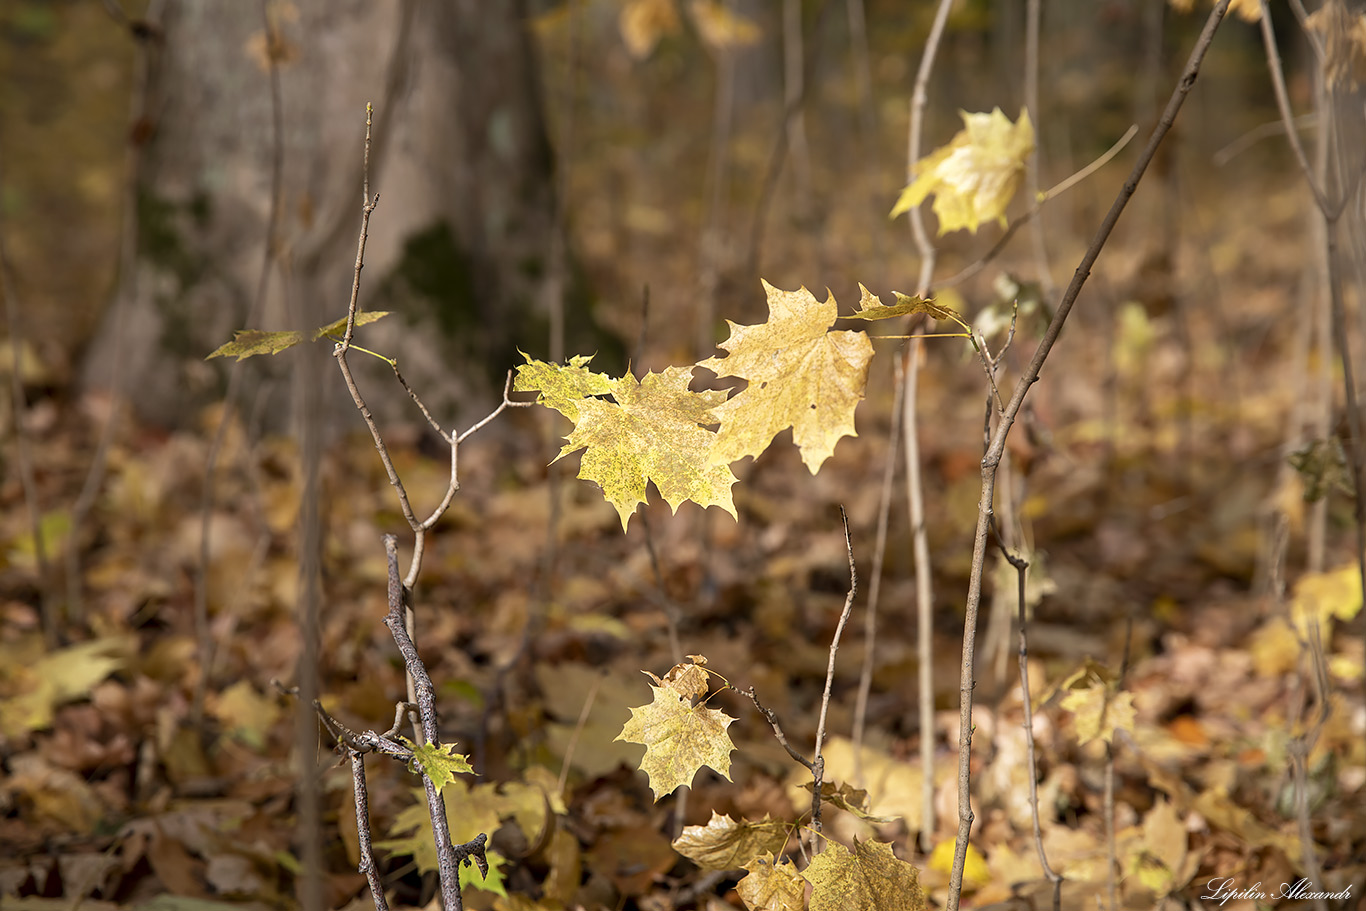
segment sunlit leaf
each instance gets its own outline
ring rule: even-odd
[[[756,823],[743,819],[737,822],[728,815],[722,816],[713,811],[711,819],[706,826],[687,826],[672,844],[676,851],[696,863],[704,871],[719,871],[739,869],[766,854],[771,857],[780,854],[788,839],[789,825],[766,816]]]
[[[698,364],[721,375],[746,378],[749,386],[713,410],[722,422],[711,455],[712,462],[726,464],[747,456],[759,456],[778,433],[790,426],[807,468],[815,475],[842,436],[855,436],[854,410],[863,397],[873,348],[865,333],[828,330],[837,317],[837,305],[832,295],[821,303],[804,287],[794,292],[783,291],[764,282],[770,318],[761,325],[744,326],[730,322],[731,337],[719,346],[729,353],[725,358],[712,357]]]
[[[736,891],[749,911],[804,911],[807,882],[791,863],[775,861],[775,856],[770,853],[754,859],[743,866],[749,873],[736,884]]]
[[[991,881],[991,874],[987,864],[980,851],[969,842],[966,852],[962,880],[964,891],[970,892],[981,888]],[[953,839],[945,839],[936,844],[931,854],[928,864],[929,869],[948,875],[952,870],[957,842]]]
[[[930,195],[935,195],[934,210],[939,220],[939,234],[966,228],[974,233],[983,222],[998,221],[1003,228],[1006,224],[1005,211],[1021,182],[1026,161],[1035,149],[1034,130],[1027,111],[1022,111],[1018,121],[1013,125],[998,107],[989,114],[961,112],[965,126],[949,143],[917,162],[912,170],[914,179],[905,187],[890,215],[895,217],[919,205]]]
[[[873,842],[860,843],[855,839],[853,853],[837,842],[828,842],[823,852],[814,858],[802,875],[813,887],[809,908],[813,911],[845,911],[856,908],[868,911],[925,911],[926,902],[915,867],[895,857],[889,844]]]
[[[662,38],[679,33],[682,26],[675,0],[627,0],[618,16],[618,27],[625,45],[632,57],[639,60],[649,56]]]

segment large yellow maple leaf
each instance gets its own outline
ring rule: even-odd
[[[530,360],[519,368],[515,390],[540,392],[539,402],[562,412],[577,424],[556,459],[585,448],[578,477],[598,483],[626,527],[638,504],[645,502],[647,482],[653,482],[674,511],[686,499],[705,506],[717,505],[736,516],[730,488],[737,480],[727,466],[708,461],[714,435],[704,427],[720,420],[713,410],[727,397],[724,391],[693,392],[688,389],[693,367],[669,367],[659,374],[650,373],[638,382],[631,374],[616,380],[587,370],[588,357],[580,357],[563,366]],[[610,394],[612,401],[593,396]]]
[[[814,476],[842,436],[855,436],[854,410],[863,396],[873,347],[866,334],[852,331],[829,331],[837,316],[837,305],[832,295],[821,303],[804,286],[796,291],[782,291],[765,282],[770,318],[761,325],[744,326],[728,321],[731,337],[719,346],[729,353],[725,358],[708,358],[698,364],[721,375],[747,379],[748,387],[713,409],[721,424],[710,455],[713,464],[726,464],[746,456],[758,456],[779,432],[792,426],[794,443],[800,448],[804,463]]]
[[[918,205],[930,194],[935,195],[934,210],[939,220],[939,234],[967,227],[974,234],[981,223],[994,220],[1006,226],[1005,210],[1017,190],[1028,158],[1035,148],[1035,134],[1028,112],[1023,110],[1018,121],[1013,125],[998,107],[990,113],[960,112],[966,126],[949,142],[913,165],[914,180],[905,187],[891,213],[894,218]]]
[[[926,902],[915,867],[895,857],[889,844],[873,842],[859,842],[855,839],[853,853],[837,842],[828,842],[824,851],[815,857],[802,876],[814,886],[809,905],[810,911],[838,911],[855,908],[877,911],[925,911]]]

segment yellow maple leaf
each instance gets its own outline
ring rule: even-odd
[[[769,853],[753,860],[743,866],[749,872],[736,884],[736,890],[749,911],[804,911],[806,882],[790,863],[777,863],[773,854]]]
[[[814,858],[802,875],[814,886],[809,907],[811,911],[842,911],[853,908],[877,909],[881,911],[925,911],[926,902],[915,867],[895,857],[889,844],[870,842],[861,843],[855,838],[853,853],[837,842],[828,842],[824,851]]]
[[[1026,110],[1013,125],[998,107],[989,114],[960,112],[966,126],[949,143],[917,162],[912,169],[914,179],[904,188],[891,213],[893,218],[918,205],[931,194],[935,195],[934,210],[939,220],[939,234],[967,227],[974,234],[981,223],[992,220],[1006,226],[1005,210],[1018,188],[1028,158],[1035,149],[1034,128]]]
[[[1108,743],[1112,742],[1117,728],[1133,733],[1136,715],[1133,705],[1133,693],[1116,690],[1103,667],[1088,660],[1085,665],[1066,680],[1061,687],[1066,691],[1060,706],[1074,714],[1074,730],[1081,746],[1098,737]]]
[[[675,851],[694,862],[704,871],[721,871],[741,868],[766,855],[771,858],[781,853],[788,839],[789,825],[767,815],[757,823],[744,819],[738,822],[727,815],[723,816],[713,811],[710,821],[704,826],[687,826],[672,844]]]
[[[616,380],[586,370],[587,357],[579,357],[562,367],[529,359],[519,370],[515,388],[520,391],[539,390],[539,400],[577,422],[556,460],[584,448],[578,478],[598,482],[607,500],[618,510],[624,531],[637,505],[646,501],[646,484],[652,481],[674,512],[685,499],[705,506],[717,505],[736,516],[730,488],[737,480],[727,467],[708,460],[715,435],[704,427],[720,420],[713,410],[726,399],[725,391],[694,392],[688,389],[693,367],[670,367],[659,374],[649,373],[640,381],[629,375]],[[591,396],[608,393],[613,401]]]
[[[759,456],[777,434],[790,426],[806,466],[814,476],[842,436],[855,436],[854,411],[864,392],[873,344],[863,332],[828,331],[837,316],[837,305],[832,295],[821,303],[804,287],[789,293],[764,282],[770,318],[761,325],[744,326],[728,321],[732,335],[719,346],[728,352],[727,357],[706,359],[698,364],[721,375],[748,379],[749,387],[712,409],[722,422],[710,456],[713,464],[726,464],[747,456]]]
[[[671,687],[651,686],[654,700],[649,705],[631,708],[632,716],[615,739],[647,746],[639,767],[648,775],[656,800],[684,785],[690,784],[696,773],[706,764],[729,780],[730,754],[735,748],[726,730],[735,719],[718,710],[692,705],[690,700]]]

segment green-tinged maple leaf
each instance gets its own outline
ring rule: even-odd
[[[640,381],[629,375],[610,382],[611,401],[585,397],[577,402],[578,421],[557,459],[584,447],[578,478],[599,483],[607,500],[618,510],[624,531],[637,505],[645,502],[647,482],[652,481],[674,512],[685,499],[705,507],[715,505],[736,516],[730,488],[737,480],[727,466],[708,462],[714,435],[703,426],[719,421],[714,411],[727,395],[719,390],[699,393],[688,391],[693,367],[668,367],[661,374],[649,373]]]
[[[871,842],[861,843],[854,839],[854,853],[837,842],[828,842],[824,851],[814,858],[802,875],[813,887],[809,908],[813,911],[844,911],[855,908],[867,911],[924,911],[926,904],[915,867],[895,857],[890,844]]]
[[[713,811],[711,819],[706,826],[687,826],[672,844],[676,851],[694,862],[704,871],[721,871],[739,869],[765,854],[771,857],[781,853],[788,839],[789,826],[784,822],[772,819],[767,815],[757,823],[742,819],[738,823],[728,815],[722,816]]]
[[[304,339],[302,333],[297,331],[236,330],[232,341],[225,343],[208,355],[206,359],[227,356],[235,356],[239,362],[249,357],[260,355],[275,355],[298,344]]]
[[[538,391],[537,402],[558,411],[576,423],[579,417],[578,404],[588,397],[610,394],[613,380],[605,374],[591,372],[587,367],[593,356],[576,356],[566,365],[557,365],[536,360],[521,352],[527,363],[518,367],[512,391]]]
[[[790,426],[807,468],[815,475],[842,436],[855,436],[854,411],[864,392],[873,344],[863,332],[827,331],[837,317],[837,305],[832,295],[821,303],[804,287],[792,292],[783,291],[763,282],[770,314],[766,324],[743,326],[730,322],[731,337],[719,346],[729,353],[725,358],[710,358],[698,364],[719,374],[747,379],[748,387],[713,410],[722,422],[710,458],[716,464],[726,464],[747,456],[759,456],[778,433]]]
[[[939,220],[939,234],[967,227],[973,234],[983,222],[995,220],[1005,227],[1005,210],[1016,191],[1024,172],[1025,163],[1035,147],[1034,130],[1027,111],[1022,111],[1018,121],[1013,125],[998,107],[989,114],[960,112],[966,126],[949,143],[917,162],[912,169],[914,179],[905,187],[891,213],[895,217],[918,205],[930,194],[935,195],[934,210]]]
[[[474,770],[468,761],[468,756],[454,753],[455,743],[438,744],[429,743],[412,746],[413,755],[408,768],[415,773],[425,772],[438,791],[455,780],[455,774],[474,774]]]
[[[1074,729],[1080,745],[1098,738],[1108,743],[1113,741],[1115,730],[1122,729],[1132,734],[1134,730],[1136,714],[1133,704],[1133,692],[1118,690],[1104,667],[1089,660],[1060,686],[1065,693],[1060,706],[1074,714]]]
[[[736,884],[736,891],[749,911],[804,911],[806,882],[790,863],[777,863],[772,853],[750,861],[744,867],[749,873]]]
[[[934,300],[893,292],[897,302],[893,305],[884,305],[880,299],[860,283],[861,297],[858,310],[849,317],[871,321],[888,319],[911,314],[925,313],[937,320],[950,321],[966,327],[963,318],[952,308],[938,304]]]
[[[236,330],[232,341],[228,342],[211,352],[205,359],[228,356],[234,356],[239,362],[249,357],[260,355],[275,355],[302,342],[304,338],[303,332],[288,330],[282,331]],[[315,341],[324,336],[336,336],[344,333],[347,317],[342,318],[319,328],[312,333],[311,339]],[[390,311],[370,311],[356,313],[355,326],[359,327],[376,321],[388,315]]]
[[[347,322],[347,316],[343,317],[315,330],[311,339],[315,341],[324,336],[340,336],[344,334]],[[391,311],[363,311],[356,314],[354,322],[354,327],[360,327],[377,321],[389,315]]]
[[[649,705],[631,708],[632,716],[615,739],[644,745],[647,749],[639,767],[648,775],[656,800],[690,782],[703,765],[709,766],[729,780],[730,754],[735,748],[726,730],[735,719],[718,710],[692,705],[690,700],[668,686],[651,686],[654,701]]]

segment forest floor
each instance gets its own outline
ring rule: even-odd
[[[457,840],[488,830],[508,895],[469,888],[469,908],[709,909],[738,908],[737,871],[705,872],[670,846],[682,829],[722,816],[791,821],[788,852],[797,858],[808,777],[740,692],[753,686],[799,751],[811,754],[832,639],[850,582],[839,506],[848,511],[860,592],[837,655],[827,728],[826,777],[866,791],[866,818],[830,810],[824,829],[836,841],[889,841],[941,906],[957,817],[958,669],[982,444],[985,378],[960,339],[930,342],[918,398],[933,580],[934,718],[917,711],[916,600],[903,471],[896,476],[881,579],[871,578],[891,425],[893,340],[880,342],[857,431],[814,478],[786,440],[738,470],[737,518],[685,504],[674,516],[655,494],[626,532],[595,486],[574,479],[577,455],[546,467],[568,425],[542,409],[510,412],[460,447],[460,494],[433,531],[415,594],[417,643],[436,685],[443,732],[480,774],[446,790]],[[997,509],[1008,545],[1031,561],[1029,663],[1042,847],[1062,878],[1062,908],[1130,907],[1281,904],[1281,888],[1366,895],[1366,706],[1350,499],[1328,481],[1326,573],[1307,575],[1308,479],[1286,467],[1286,428],[1312,397],[1296,294],[1304,257],[1302,193],[1228,194],[1164,259],[1139,229],[1116,239],[1015,431]],[[299,878],[296,725],[302,709],[274,683],[294,684],[301,651],[297,525],[304,483],[293,438],[251,439],[234,420],[220,452],[212,511],[207,627],[195,624],[203,481],[218,408],[179,430],[119,422],[94,510],[79,529],[70,526],[103,423],[120,405],[96,396],[76,402],[38,399],[24,416],[48,538],[46,578],[37,572],[27,504],[16,471],[0,486],[0,908],[38,910],[293,908]],[[320,667],[322,703],[353,730],[389,728],[406,684],[386,627],[384,532],[398,533],[404,566],[412,544],[369,437],[354,432],[330,446],[321,468],[323,547]],[[992,555],[977,652],[972,847],[963,906],[1051,907],[1052,893],[1035,851],[1011,569]],[[704,769],[689,789],[655,802],[639,765],[643,748],[615,739],[632,708],[650,702],[648,671],[661,676],[691,654],[731,685],[708,702],[736,718],[730,780]],[[639,275],[613,265],[624,256],[667,288],[694,282],[696,264],[671,234],[643,230],[624,248],[613,231],[651,214],[581,208],[575,226],[588,269],[633,337]],[[396,905],[432,902],[415,777],[399,764],[371,757],[368,788],[382,872]],[[328,907],[371,907],[358,859],[350,773],[316,731]],[[819,251],[785,239],[780,206],[765,254],[774,285],[818,284],[794,263],[843,262],[831,283],[847,313],[857,298],[837,224]],[[417,512],[425,515],[445,493],[450,459],[409,430],[392,428],[393,459]],[[722,284],[717,313],[752,323],[763,293],[750,279]],[[935,743],[933,850],[920,850],[923,737]],[[1021,321],[1001,382],[1012,386],[1043,325],[1038,315]],[[654,369],[676,357],[677,315],[662,316],[644,362]],[[857,686],[866,660],[872,680],[861,745],[853,743]],[[987,276],[953,298],[970,313],[991,297]],[[56,645],[43,642],[42,597],[62,613]],[[1319,618],[1323,677],[1311,673],[1308,618]],[[1069,275],[1081,230],[1054,251],[1056,273]],[[1301,830],[1293,768],[1305,769],[1308,831]],[[888,257],[888,274],[914,275],[904,252]],[[867,595],[879,589],[874,629]]]

